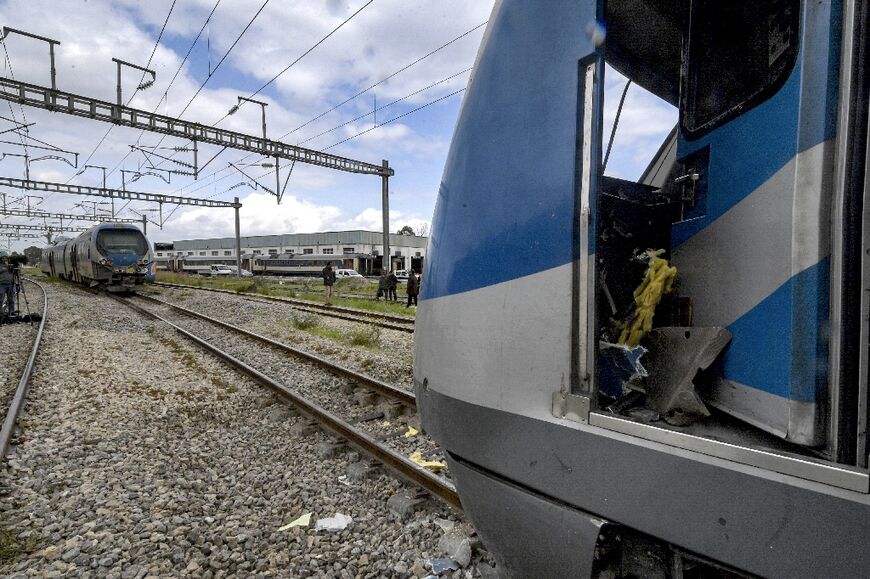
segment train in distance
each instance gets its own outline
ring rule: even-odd
[[[866,201],[868,166],[868,3],[851,0],[757,0],[749,3],[696,0],[496,0],[459,114],[436,205],[416,322],[414,381],[423,425],[444,450],[465,511],[506,577],[853,577],[870,575],[870,471],[868,467],[868,378],[870,374],[870,205]],[[637,181],[608,175],[606,161],[637,152],[619,145],[644,130],[644,117],[620,115],[621,84],[605,104],[605,76],[611,69],[678,110],[678,121]],[[603,119],[615,112],[616,141]]]
[[[133,225],[122,223],[105,223],[90,228],[76,237],[44,248],[40,263],[41,271],[46,275],[112,291],[127,291],[134,290],[155,279],[155,264],[148,240],[142,232]]]

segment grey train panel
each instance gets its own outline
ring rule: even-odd
[[[598,429],[581,430],[469,404],[417,386],[418,405],[425,408],[424,427],[442,445],[463,460],[508,478],[541,494],[606,521],[620,523],[693,552],[715,554],[717,561],[758,575],[772,577],[853,577],[870,575],[870,550],[863,539],[870,536],[870,496],[719,460]],[[459,477],[456,484],[461,496],[479,496],[478,484]],[[515,571],[518,576],[535,577],[542,562],[536,557]],[[476,519],[470,510],[473,522],[486,528],[492,523]]]

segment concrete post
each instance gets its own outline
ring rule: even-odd
[[[236,249],[237,278],[241,279],[241,258],[240,235],[240,231],[239,198],[235,196],[234,201],[236,205],[235,210],[235,227]]]
[[[389,237],[390,233],[389,222],[389,178],[388,174],[389,164],[387,160],[383,160],[382,165],[385,171],[382,177],[382,211],[383,233],[383,253],[382,266],[388,273],[390,270],[390,254]]]

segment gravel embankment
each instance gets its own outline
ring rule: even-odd
[[[153,288],[156,297],[209,315],[270,337],[299,348],[316,353],[328,359],[391,384],[413,390],[413,334],[300,311],[288,305],[258,299],[254,296],[248,297],[197,290]],[[377,337],[377,349],[373,350],[360,347],[349,347],[333,340],[296,327],[292,321],[299,318],[316,321],[318,327],[339,332],[345,335],[365,328]]]
[[[292,387],[299,394],[345,420],[355,424],[403,455],[408,456],[419,451],[424,459],[447,463],[439,446],[428,436],[422,433],[405,437],[409,424],[420,430],[416,414],[394,416],[383,409],[379,412],[376,406],[377,396],[361,396],[358,402],[355,398],[353,392],[356,385],[350,380],[332,375],[326,370],[274,348],[266,346],[252,338],[246,337],[215,325],[177,312],[167,306],[141,301],[136,303],[204,339],[281,383]],[[382,411],[385,415],[381,417],[376,417]]]
[[[271,394],[198,349],[158,322],[153,322],[104,297],[53,284],[48,285],[51,313],[33,381],[23,439],[9,465],[0,472],[0,532],[15,540],[1,551],[8,560],[0,573],[14,577],[99,577],[140,578],[148,576],[242,577],[252,575],[290,577],[410,577],[427,575],[423,563],[439,553],[444,520],[463,521],[431,499],[403,522],[390,514],[385,505],[391,494],[413,490],[377,471],[358,481],[346,476],[349,465],[360,458],[355,452],[342,452],[328,459],[318,458],[317,447],[329,438],[319,431],[304,433],[303,421]],[[315,521],[338,513],[350,516],[354,521],[340,533],[314,529]],[[442,576],[478,577],[483,552],[477,550],[468,568]],[[313,513],[310,527],[279,528],[309,512]]]
[[[0,334],[3,344],[3,359],[0,365],[0,422],[4,421],[10,403],[15,393],[23,370],[29,356],[38,327],[38,321],[32,324],[21,322],[17,323],[0,325]],[[44,302],[42,292],[34,285],[26,282],[25,289],[27,295],[30,311],[42,314]],[[22,315],[27,312],[22,299],[19,309]]]

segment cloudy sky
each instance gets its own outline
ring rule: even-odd
[[[122,71],[122,97],[134,107],[256,135],[261,133],[261,106],[246,102],[233,116],[226,115],[239,95],[265,101],[268,137],[373,163],[388,158],[397,175],[391,179],[391,230],[430,223],[446,154],[465,85],[494,0],[325,0],[310,2],[279,0],[10,0],[0,3],[0,24],[57,40],[56,59],[58,89],[110,101],[116,100],[116,58],[156,70],[156,83],[146,90],[136,91],[142,74],[125,67]],[[229,200],[238,195],[243,204],[242,235],[357,229],[381,230],[380,179],[296,164],[279,206],[267,191],[251,189],[249,179],[228,165],[232,162],[264,186],[275,189],[274,169],[258,166],[270,160],[201,144],[200,165],[215,157],[196,180],[182,175],[144,175],[127,187],[131,190]],[[37,149],[43,143],[79,154],[79,170],[55,158],[30,164],[31,179],[99,186],[103,176],[98,168],[76,175],[84,164],[108,167],[108,187],[121,188],[122,171],[148,171],[145,154],[130,149],[131,143],[186,164],[193,161],[190,153],[171,150],[191,143],[134,130],[0,102],[0,132],[17,126],[12,121],[31,123],[28,140],[11,131],[0,135],[1,176],[24,178],[23,139],[31,157],[71,155]],[[677,118],[672,107],[632,86],[622,115],[607,173],[636,179]],[[163,230],[148,226],[152,241],[232,235],[233,210],[165,206]],[[39,85],[50,84],[48,44],[15,34],[7,37],[0,57],[3,76]],[[99,198],[41,194],[30,202],[45,211],[71,213],[94,210],[74,205]],[[610,73],[607,82],[606,124],[611,123],[625,79]],[[141,203],[116,204],[124,218],[155,206]],[[157,168],[187,170],[183,165],[150,157]],[[3,223],[36,223],[22,218],[2,217]],[[40,242],[23,240],[11,243],[15,250]],[[7,203],[21,192],[7,190]],[[156,222],[156,212],[145,213]]]

